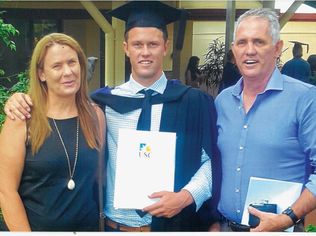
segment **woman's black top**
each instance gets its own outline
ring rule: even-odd
[[[74,174],[75,187],[72,191],[67,188],[67,184],[69,180],[69,173],[66,155],[63,147],[53,124],[52,119],[48,119],[52,128],[52,133],[45,141],[37,153],[33,156],[31,150],[31,146],[27,144],[25,164],[23,173],[19,189],[19,193],[23,202],[32,231],[94,231],[98,230],[97,172],[98,156],[97,150],[90,148],[87,144],[81,129],[79,129],[79,147],[77,163]],[[71,166],[71,170],[73,169],[76,143],[77,117],[63,120],[55,120],[69,155]]]

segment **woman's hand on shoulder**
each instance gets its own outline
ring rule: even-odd
[[[8,117],[13,120],[17,118],[23,120],[25,120],[31,117],[31,108],[33,105],[30,97],[28,94],[20,93],[14,93],[7,101],[5,105],[4,110],[7,116]]]

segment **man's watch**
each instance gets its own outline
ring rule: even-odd
[[[295,224],[299,223],[301,219],[298,218],[291,207],[286,208],[282,213],[283,214],[284,214],[290,217],[294,224]]]

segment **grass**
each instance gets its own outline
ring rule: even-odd
[[[0,209],[0,231],[4,231],[5,230],[4,223],[3,214],[2,216],[1,207]]]
[[[316,232],[316,226],[311,224],[310,224],[306,227],[305,231],[308,232]]]

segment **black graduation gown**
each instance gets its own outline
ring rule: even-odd
[[[151,100],[152,104],[164,103],[163,107],[160,127],[160,131],[167,132],[176,132],[177,136],[176,149],[175,192],[180,191],[190,180],[200,167],[201,161],[202,147],[211,158],[213,187],[212,188],[212,198],[205,202],[196,214],[196,207],[194,203],[184,209],[177,215],[171,218],[157,217],[153,217],[151,226],[153,231],[205,231],[209,225],[219,219],[217,208],[220,193],[221,169],[219,154],[216,145],[217,134],[216,127],[216,115],[214,103],[212,98],[199,90],[183,85],[171,80],[168,83],[164,94],[160,94],[153,96]],[[91,97],[94,101],[102,106],[109,106],[118,112],[123,113],[140,108],[142,103],[143,98],[129,98],[110,94],[109,88],[102,88],[93,93]]]

